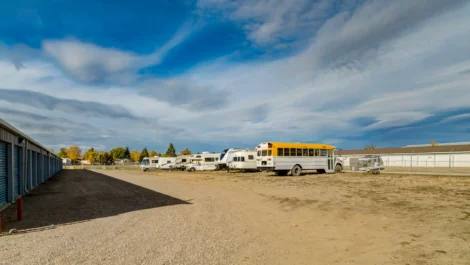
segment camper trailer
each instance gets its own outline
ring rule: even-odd
[[[215,153],[203,152],[202,154],[198,154],[194,155],[191,156],[191,164],[189,164],[186,168],[189,172],[198,171],[217,170],[218,168],[218,164],[220,156],[220,153]]]
[[[229,170],[228,163],[232,161],[233,155],[235,152],[243,150],[253,150],[249,148],[229,148],[231,149],[227,149],[223,150],[220,156],[219,162],[218,165],[218,170]]]
[[[251,149],[249,150],[240,150],[233,153],[233,156],[232,161],[228,162],[228,166],[229,170],[253,171],[259,171],[257,167],[256,159],[257,155],[257,153],[256,149]]]
[[[359,157],[353,157],[349,158],[349,162],[351,171],[364,171],[373,173],[378,174],[380,174],[380,170],[384,170],[384,164],[381,157],[380,156],[376,156],[368,155],[369,156]]]
[[[176,157],[162,157],[159,159],[158,168],[160,169],[167,170],[171,170],[175,168],[176,166]]]
[[[183,155],[178,157],[177,156],[175,164],[175,169],[180,170],[185,170],[187,165],[189,165],[191,161],[191,155]]]
[[[150,158],[148,157],[146,157],[142,159],[141,164],[140,166],[141,170],[145,171],[154,170],[158,168],[159,161],[160,157],[159,156],[155,156]]]

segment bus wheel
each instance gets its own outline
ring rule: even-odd
[[[342,167],[340,164],[337,164],[335,167],[335,173],[341,173],[343,168]]]
[[[301,167],[299,165],[295,165],[292,169],[291,171],[291,175],[294,176],[300,176],[301,172]]]

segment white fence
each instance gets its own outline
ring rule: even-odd
[[[426,173],[457,173],[470,174],[470,152],[460,152],[456,153],[450,152],[448,153],[425,153],[393,154],[386,154],[380,155],[384,164],[385,171],[394,172],[403,172]],[[349,157],[361,157],[365,155],[342,155],[347,158],[344,162],[345,169],[349,169]]]

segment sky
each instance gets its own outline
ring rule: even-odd
[[[92,147],[103,151],[122,146],[140,150],[144,147],[164,153],[170,142],[174,144],[177,151],[188,148],[195,152],[218,151],[233,147],[254,147],[265,141],[286,141],[327,143],[343,149],[361,149],[366,146],[393,147],[416,144],[470,141],[470,0],[221,0],[97,1],[19,0],[0,3],[0,117],[45,146],[55,149],[76,144],[85,149]]]

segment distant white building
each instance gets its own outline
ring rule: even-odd
[[[69,158],[63,158],[62,161],[63,165],[68,166],[72,165],[72,160]]]

